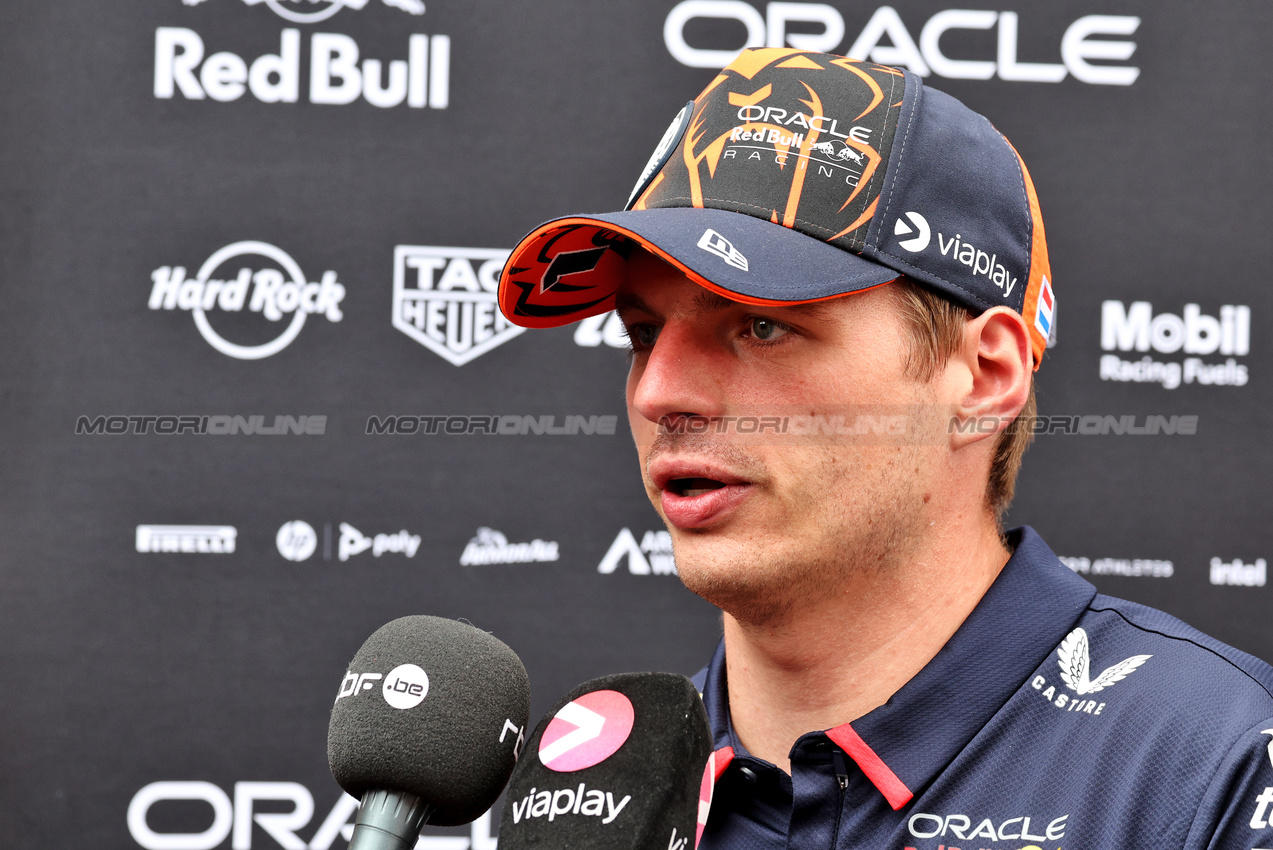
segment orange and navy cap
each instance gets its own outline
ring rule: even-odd
[[[820,301],[877,286],[906,275],[978,313],[1002,305],[1021,313],[1029,330],[1037,369],[1055,320],[1055,304],[1039,202],[1026,167],[1014,148],[984,117],[900,69],[786,47],[744,50],[674,120],[639,179],[624,212],[568,216],[539,225],[514,248],[500,279],[499,304],[508,320],[523,327],[556,327],[612,309],[625,260],[637,245],[666,260],[700,285],[736,301],[765,306],[783,306]]]

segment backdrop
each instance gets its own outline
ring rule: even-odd
[[[376,626],[410,612],[466,619],[509,643],[525,661],[534,687],[533,719],[578,682],[606,673],[650,668],[691,674],[707,661],[720,631],[716,613],[678,584],[666,535],[642,492],[622,410],[623,342],[605,316],[562,330],[524,334],[497,317],[492,288],[507,250],[532,226],[555,215],[619,208],[672,116],[743,45],[796,45],[906,66],[993,119],[1029,163],[1043,204],[1058,300],[1056,344],[1038,377],[1041,416],[1009,520],[1029,524],[1100,590],[1159,606],[1249,652],[1273,658],[1265,559],[1271,557],[1269,431],[1273,165],[1270,161],[1273,7],[1256,1],[1070,0],[971,10],[920,0],[861,2],[470,0],[48,0],[0,6],[0,272],[3,285],[0,441],[0,664],[9,696],[0,702],[0,843],[7,847],[344,848],[352,810],[325,768],[327,714],[348,660]],[[425,833],[428,849],[492,848],[495,822]]]

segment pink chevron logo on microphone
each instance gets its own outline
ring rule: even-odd
[[[571,772],[595,766],[614,754],[628,739],[634,723],[634,710],[631,702],[624,694],[611,690],[601,690],[585,694],[563,706],[556,714],[543,733],[538,752],[541,764],[556,772]]]

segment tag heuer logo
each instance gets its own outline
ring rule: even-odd
[[[1100,692],[1127,677],[1152,656],[1148,655],[1134,655],[1106,669],[1094,679],[1089,679],[1090,659],[1089,652],[1090,644],[1086,632],[1080,627],[1074,629],[1061,643],[1057,649],[1062,681],[1080,696]]]
[[[506,250],[400,245],[395,247],[392,325],[456,366],[461,366],[526,330],[507,321],[498,308],[497,293],[500,272],[510,252]]]

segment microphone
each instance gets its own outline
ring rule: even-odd
[[[328,760],[333,777],[346,792],[362,801],[349,850],[412,850],[424,822],[449,827],[473,821],[494,804],[511,774],[523,741],[530,701],[528,676],[521,661],[511,649],[488,633],[461,622],[430,616],[408,616],[388,622],[367,639],[350,663],[332,709],[328,737]]]
[[[499,850],[566,850],[689,850],[697,845],[700,797],[713,744],[706,711],[692,683],[684,676],[662,673],[631,673],[601,677],[582,684],[558,701],[538,724],[508,784],[498,836]]]

